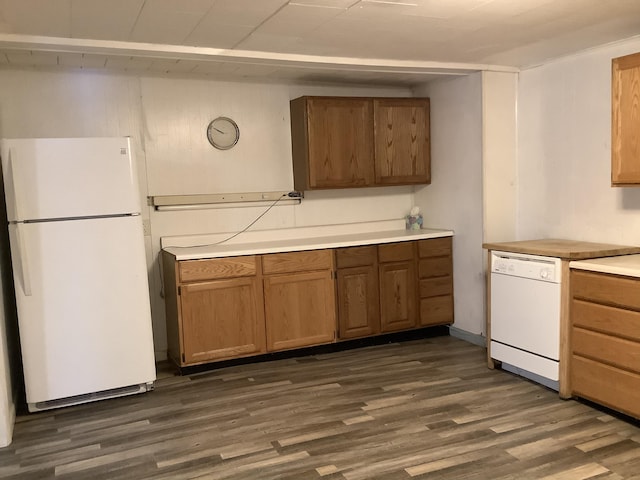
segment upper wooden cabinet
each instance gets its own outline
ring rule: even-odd
[[[301,97],[290,102],[294,185],[296,190],[303,190],[362,187],[388,185],[425,184],[430,182],[430,122],[428,98],[365,98],[343,97]]]
[[[612,153],[611,158],[612,162],[611,177],[613,186],[635,185],[640,184],[640,53],[612,59],[612,141],[611,145]]]
[[[291,102],[292,147],[294,166],[294,181],[296,190],[361,187],[371,185],[374,177],[372,158],[373,154],[372,141],[373,129],[372,104],[367,98],[302,97]]]
[[[373,99],[374,113],[375,165],[375,184],[382,185],[423,184],[430,183],[430,121],[429,98],[396,99]]]

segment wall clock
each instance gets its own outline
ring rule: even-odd
[[[207,137],[212,146],[221,150],[226,150],[230,149],[236,145],[239,139],[240,133],[238,125],[230,118],[221,116],[210,122],[207,128]]]

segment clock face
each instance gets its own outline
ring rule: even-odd
[[[212,146],[221,150],[227,150],[236,145],[239,139],[239,129],[236,123],[231,119],[227,117],[218,117],[209,124],[207,130],[207,137]]]

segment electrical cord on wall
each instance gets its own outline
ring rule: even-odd
[[[279,197],[260,214],[254,220],[241,230],[226,238],[217,242],[205,244],[192,245],[186,246],[171,246],[171,248],[186,248],[201,247],[216,246],[224,243],[232,239],[245,232],[250,228],[283,199],[286,198],[301,198],[301,193],[293,191],[295,192],[290,192]]]
[[[199,247],[216,246],[224,243],[232,239],[245,232],[257,222],[284,198],[291,198],[298,199],[302,198],[302,194],[300,192],[292,191],[279,197],[249,224],[241,230],[226,238],[220,241],[212,243],[186,246],[173,246],[170,248],[186,248]],[[162,261],[159,262],[159,272],[161,288],[161,298],[164,298],[164,282],[163,280]]]

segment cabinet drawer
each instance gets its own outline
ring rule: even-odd
[[[450,295],[445,295],[428,298],[422,298],[420,301],[420,326],[446,324],[453,323],[453,297]]]
[[[418,241],[418,253],[420,258],[440,256],[449,256],[452,252],[452,240],[450,236],[441,238],[422,240]]]
[[[601,332],[640,342],[640,313],[634,311],[617,308],[574,299],[571,304],[571,316],[573,326]]]
[[[310,250],[308,251],[262,255],[263,274],[289,273],[328,269],[332,268],[332,250]]]
[[[362,247],[355,247],[339,248],[335,250],[336,258],[336,268],[345,268],[361,266],[367,266],[375,264],[376,260],[376,246],[364,246]]]
[[[572,294],[573,298],[587,299],[594,302],[631,308],[631,309],[640,310],[640,281],[636,279],[596,273],[573,270],[571,277],[571,284]]]
[[[400,243],[383,244],[378,246],[378,257],[380,263],[412,260],[414,257],[414,242],[398,242]]]
[[[579,328],[572,329],[572,347],[573,353],[585,357],[638,373],[640,373],[640,343],[615,337],[608,335]]]
[[[573,394],[592,400],[619,411],[626,413],[640,419],[640,375],[622,370],[578,356],[573,355],[571,366],[571,382]]]
[[[419,288],[420,298],[425,298],[446,295],[451,295],[453,292],[453,283],[451,275],[442,277],[427,279],[421,279],[419,283]]]
[[[445,276],[452,276],[453,272],[452,273],[453,266],[451,257],[436,257],[432,258],[428,258],[420,259],[419,264],[419,278],[429,278]]]
[[[231,257],[210,259],[179,261],[179,278],[181,282],[189,282],[225,278],[229,278],[256,275],[257,269],[256,264],[257,260],[256,256],[245,256],[241,257]]]

